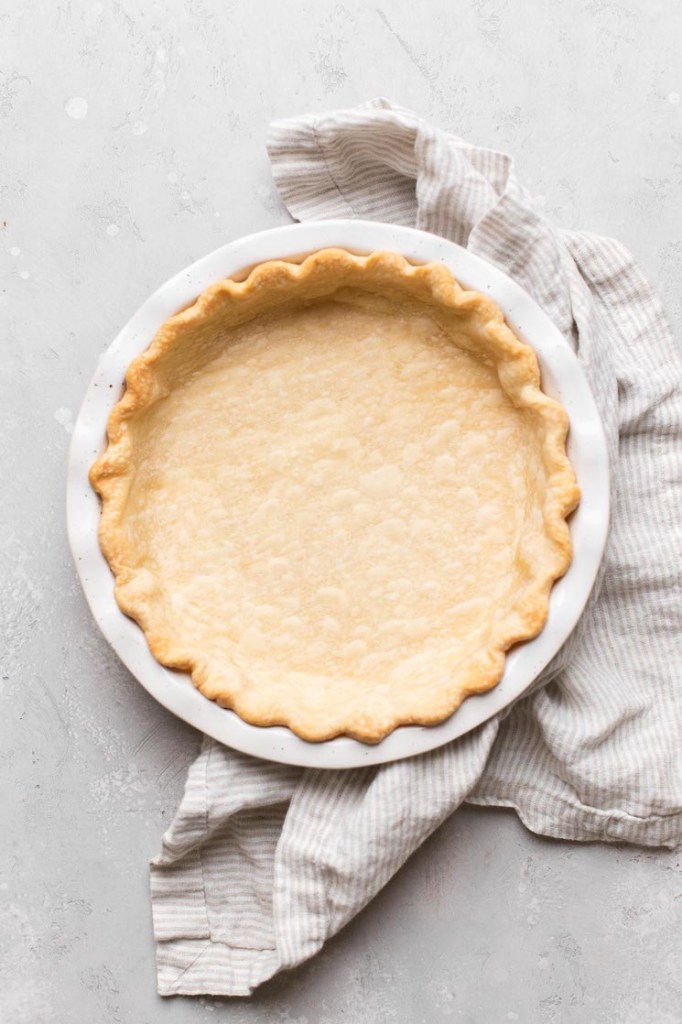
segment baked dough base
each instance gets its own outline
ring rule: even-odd
[[[129,367],[126,393],[111,415],[108,448],[90,473],[103,502],[100,542],[115,574],[118,604],[142,625],[154,655],[164,664],[187,670],[202,692],[256,725],[283,724],[310,741],[343,734],[374,743],[400,724],[434,724],[448,717],[467,695],[488,689],[501,679],[506,649],[542,630],[552,582],[566,571],[572,552],[565,518],[578,501],[578,490],[565,452],[566,412],[541,392],[535,354],[506,327],[496,306],[479,294],[463,291],[441,265],[414,267],[392,253],[355,257],[341,250],[322,250],[298,265],[276,262],[260,265],[243,283],[221,282],[162,327],[149,350]]]

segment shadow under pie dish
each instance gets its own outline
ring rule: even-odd
[[[500,680],[508,647],[537,635],[545,621],[551,584],[566,571],[572,555],[566,518],[578,502],[578,489],[565,450],[568,416],[559,404],[542,393],[536,356],[506,325],[497,306],[479,293],[463,290],[441,264],[414,265],[388,251],[360,258],[340,249],[325,249],[296,264],[277,260],[258,265],[243,282],[220,281],[160,328],[151,345],[127,370],[125,394],[109,416],[109,446],[91,469],[91,481],[103,500],[99,542],[115,576],[118,605],[142,626],[153,654],[164,665],[188,671],[201,692],[255,725],[284,724],[306,740],[324,740],[340,734],[375,743],[399,725],[441,723],[468,695],[488,690]]]

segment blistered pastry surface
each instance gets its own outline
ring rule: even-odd
[[[216,297],[168,322],[147,354],[112,420],[110,447],[91,473],[105,505],[100,539],[117,576],[119,604],[140,622],[159,661],[189,669],[202,691],[257,724],[285,723],[307,739],[323,739],[341,733],[376,741],[400,723],[441,721],[467,696],[499,681],[509,644],[536,634],[544,623],[549,588],[571,560],[565,516],[578,497],[564,448],[565,412],[537,389],[537,366],[531,350],[512,336],[489,301],[461,291],[442,268],[413,268],[389,254],[362,259],[332,250],[326,267],[322,252],[315,267],[276,268],[279,301],[268,300],[267,263],[248,281]],[[334,262],[346,273],[340,288],[328,271]],[[413,277],[410,289],[400,287],[400,277]]]

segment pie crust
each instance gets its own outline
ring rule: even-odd
[[[541,391],[537,356],[506,325],[499,307],[482,294],[463,289],[442,264],[413,265],[390,251],[358,256],[341,249],[324,249],[297,263],[276,260],[256,266],[244,281],[222,280],[162,325],[149,348],[128,367],[125,392],[110,414],[107,449],[91,468],[90,481],[103,500],[99,541],[115,577],[117,603],[142,626],[152,653],[163,665],[187,671],[202,693],[257,726],[285,725],[307,740],[322,741],[341,734],[377,742],[401,724],[437,724],[453,713],[466,696],[490,689],[501,679],[507,649],[538,634],[545,623],[552,584],[571,564],[571,543],[566,519],[580,496],[566,452],[567,413]]]

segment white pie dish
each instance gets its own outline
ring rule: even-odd
[[[522,289],[494,267],[444,239],[411,229],[361,221],[325,221],[303,225],[294,225],[252,235],[216,250],[171,279],[149,298],[102,356],[74,429],[69,466],[67,513],[70,541],[85,593],[100,628],[129,669],[157,700],[184,720],[229,746],[253,755],[292,764],[328,768],[374,764],[427,751],[458,737],[494,715],[526,691],[572,630],[588,597],[600,563],[608,526],[608,465],[606,445],[598,413],[578,361],[551,321]],[[186,674],[166,669],[151,656],[142,629],[120,611],[113,595],[113,577],[98,545],[99,502],[87,479],[89,467],[105,446],[106,418],[120,395],[125,370],[132,359],[146,349],[162,322],[195,299],[210,283],[268,259],[293,257],[333,245],[361,252],[389,248],[416,262],[443,262],[463,284],[490,295],[503,310],[511,327],[534,347],[541,364],[544,390],[565,405],[572,423],[568,449],[582,492],[582,502],[570,522],[575,558],[566,576],[553,587],[547,623],[540,636],[510,652],[502,681],[488,693],[470,698],[446,721],[435,727],[400,727],[375,746],[344,737],[321,743],[307,743],[285,727],[255,727],[201,695]]]

